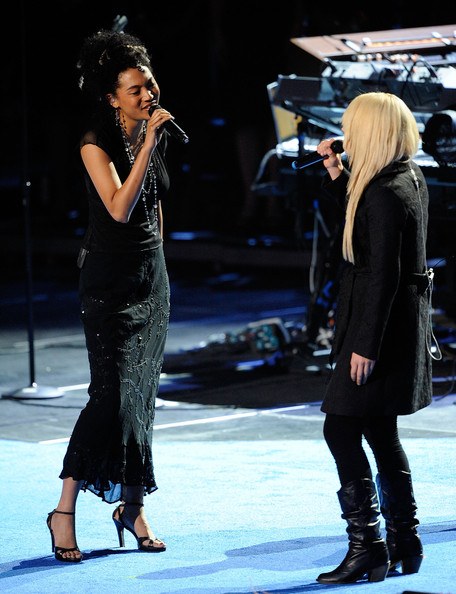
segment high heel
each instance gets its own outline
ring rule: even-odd
[[[377,582],[384,581],[387,575],[389,567],[388,561],[387,563],[370,570],[367,572],[368,578],[368,582]]]
[[[402,568],[402,574],[409,574],[418,573],[423,559],[423,555],[415,555],[417,556],[403,558],[397,563],[400,563]]]
[[[380,525],[378,518],[380,512],[374,483],[370,479],[364,478],[342,485],[338,495],[342,511],[342,518],[348,522],[347,531],[349,538],[349,546],[348,551],[343,561],[335,570],[318,575],[317,582],[325,584],[342,584],[353,583],[364,578],[367,573],[368,582],[379,582],[385,580],[389,567],[389,560],[386,542],[381,538]]]
[[[138,550],[149,552],[162,552],[166,550],[166,546],[164,542],[154,537],[144,536],[146,537],[138,537],[134,530],[128,526],[127,526],[122,517],[123,515],[120,508],[130,504],[141,508],[144,505],[140,503],[126,502],[119,505],[114,511],[112,517],[114,523],[117,531],[120,547],[125,547],[124,529],[126,529],[134,536],[137,541],[138,546]],[[160,546],[154,546],[153,543],[158,543]],[[143,544],[147,541],[149,541],[148,545]]]
[[[60,547],[55,544],[55,539],[53,531],[51,527],[52,519],[55,513],[66,515],[70,515],[74,516],[76,512],[67,512],[56,510],[56,509],[49,513],[46,521],[51,537],[52,553],[53,551],[55,555],[55,559],[62,562],[77,563],[82,561],[83,556],[77,557],[64,557],[63,554],[70,552],[81,552],[77,546],[72,548],[66,548]]]
[[[382,472],[378,474],[377,481],[381,512],[385,518],[386,530],[386,537],[390,560],[390,572],[395,570],[399,564],[402,570],[402,574],[413,574],[419,571],[423,558],[423,547],[417,530],[419,522],[416,516],[417,506],[415,501],[410,471],[399,471]]]
[[[124,524],[120,521],[120,507],[122,506],[119,506],[114,510],[112,518],[114,522],[115,526],[117,530],[119,543],[119,547],[125,547],[124,530]],[[115,516],[116,512],[118,512],[118,517],[119,519],[116,519]]]

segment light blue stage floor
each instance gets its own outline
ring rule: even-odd
[[[56,505],[62,484],[58,477],[70,432],[87,399],[88,367],[75,291],[43,291],[37,305],[36,359],[39,383],[63,388],[64,397],[36,402],[0,399],[0,592],[46,594],[246,594],[265,592],[269,594],[299,594],[309,592],[346,592],[360,594],[400,594],[406,591],[437,594],[456,594],[456,412],[453,373],[436,365],[435,380],[439,395],[429,408],[399,420],[400,433],[412,466],[425,556],[419,575],[395,576],[376,584],[361,583],[345,586],[326,586],[316,583],[316,576],[337,566],[347,551],[347,538],[336,495],[339,486],[334,464],[322,437],[323,416],[316,401],[324,394],[325,376],[268,375],[263,383],[217,381],[222,388],[201,400],[186,398],[186,392],[169,397],[172,382],[193,383],[184,373],[162,379],[163,397],[169,400],[157,410],[154,433],[154,457],[159,490],[146,499],[147,516],[155,533],[167,543],[167,552],[154,555],[138,552],[132,535],[126,534],[127,549],[118,549],[117,533],[110,517],[114,508],[103,503],[90,493],[80,494],[77,511],[77,541],[85,557],[82,564],[61,564],[53,558],[45,518]],[[249,321],[278,316],[287,320],[303,314],[303,292],[287,285],[274,288],[252,285],[252,290],[213,290],[210,285],[199,285],[197,293],[192,283],[174,289],[174,308],[168,343],[170,353],[193,347],[211,335],[239,329]],[[6,331],[0,332],[0,394],[26,383],[27,347],[15,298],[2,308]],[[266,409],[265,394],[282,389],[282,406]],[[249,395],[249,404],[243,403],[242,395]]]
[[[135,540],[127,533],[127,549],[118,549],[115,529],[110,517],[113,507],[102,503],[90,493],[81,494],[77,512],[78,543],[85,556],[82,564],[73,565],[56,562],[50,552],[50,538],[45,525],[46,515],[56,504],[60,489],[59,471],[66,443],[30,443],[6,440],[0,441],[1,478],[0,491],[0,592],[61,594],[86,593],[221,594],[263,592],[274,594],[295,594],[311,592],[401,593],[405,591],[440,593],[456,593],[456,439],[441,438],[406,438],[404,443],[413,470],[425,555],[420,574],[408,576],[397,575],[377,584],[360,583],[344,586],[323,586],[314,581],[319,573],[335,567],[345,555],[347,543],[336,495],[338,487],[333,461],[321,439],[259,441],[156,441],[155,462],[160,489],[145,500],[149,521],[156,534],[167,542],[168,551],[154,555],[135,551]]]

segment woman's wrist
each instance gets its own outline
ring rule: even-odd
[[[343,165],[339,163],[339,165],[333,167],[327,168],[327,171],[333,181],[339,177],[342,173],[344,169]]]

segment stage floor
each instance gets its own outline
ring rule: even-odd
[[[274,354],[239,348],[238,338],[250,324],[260,321],[281,321],[291,332],[300,330],[306,319],[307,279],[288,272],[283,275],[260,273],[190,276],[171,272],[171,319],[155,424],[155,440],[248,439],[292,439],[321,438],[322,415],[319,408],[329,371],[324,349],[280,358]],[[48,387],[61,389],[62,397],[38,399],[7,399],[3,397],[30,385],[29,339],[27,333],[27,307],[20,283],[7,284],[1,308],[0,365],[0,438],[36,442],[68,438],[76,419],[86,402],[89,372],[83,332],[78,316],[77,280],[56,271],[51,279],[37,281],[34,287],[34,378],[40,391]],[[399,419],[403,436],[414,437],[456,436],[456,390],[453,385],[454,361],[445,361],[434,365],[435,401],[430,409]]]
[[[152,528],[169,544],[165,554],[149,556],[135,551],[134,541],[127,541],[127,549],[117,548],[110,514],[112,510],[87,493],[78,502],[78,539],[85,556],[83,564],[64,568],[52,557],[44,520],[58,499],[60,463],[75,420],[87,400],[88,366],[74,283],[55,278],[39,281],[35,287],[35,359],[37,387],[59,387],[63,395],[54,399],[0,399],[0,441],[2,514],[0,580],[4,592],[139,592],[201,594],[227,594],[257,592],[295,594],[328,589],[314,581],[318,574],[339,563],[346,551],[345,525],[337,505],[337,480],[334,466],[322,437],[323,415],[319,409],[328,371],[324,354],[294,358],[285,369],[268,364],[258,353],[236,357],[219,348],[221,335],[235,336],[252,321],[278,319],[298,325],[304,321],[307,301],[306,279],[245,274],[194,278],[172,277],[172,315],[154,435],[154,454],[159,491],[146,500]],[[400,430],[414,470],[426,558],[418,576],[394,576],[379,584],[344,586],[344,592],[392,594],[403,591],[449,593],[456,582],[454,559],[456,551],[455,495],[456,399],[447,365],[436,368],[436,396],[431,407],[400,420]],[[25,301],[16,284],[8,286],[2,304],[2,332],[0,337],[1,393],[5,396],[29,384],[28,333],[24,325]]]

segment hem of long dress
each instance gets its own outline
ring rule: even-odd
[[[123,487],[134,486],[142,486],[145,495],[151,493],[157,489],[152,463],[149,457],[149,462],[143,465],[134,472],[126,472],[126,462],[108,462],[97,459],[92,459],[83,451],[75,449],[75,451],[67,452],[60,475],[61,479],[71,478],[76,481],[81,483],[81,490],[86,491],[88,490],[108,503],[114,503],[122,500],[123,494]]]
[[[102,501],[111,504],[113,504],[123,500],[123,488],[125,487],[142,485],[144,489],[144,496],[155,492],[158,488],[156,484],[146,484],[138,483],[135,485],[131,485],[124,483],[107,481],[109,485],[105,483],[103,487],[94,486],[93,481],[89,481],[72,476],[68,476],[62,472],[59,477],[61,479],[71,478],[76,481],[82,483],[81,488],[83,492],[89,491],[98,497],[102,499]]]

